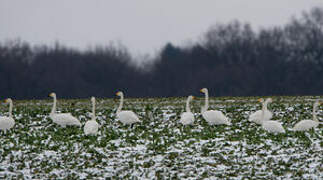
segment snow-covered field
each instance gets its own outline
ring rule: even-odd
[[[274,114],[273,119],[282,122],[287,134],[271,134],[266,132],[259,126],[248,121],[249,114],[261,108],[257,102],[257,98],[228,98],[210,98],[210,109],[222,110],[232,121],[232,126],[208,126],[199,113],[203,99],[199,98],[192,103],[192,110],[195,114],[196,121],[193,126],[183,127],[178,122],[180,113],[184,111],[185,98],[145,99],[126,99],[124,109],[130,109],[136,112],[143,122],[132,127],[123,125],[115,119],[115,113],[118,103],[117,99],[98,99],[97,108],[98,121],[101,126],[97,137],[88,137],[84,135],[82,128],[73,127],[61,128],[53,123],[48,117],[51,106],[51,101],[14,101],[14,108],[13,112],[16,123],[14,129],[6,133],[0,132],[0,179],[16,178],[35,179],[59,179],[63,178],[74,179],[86,179],[90,178],[101,179],[108,177],[126,179],[136,177],[143,179],[153,179],[184,178],[188,179],[215,178],[241,179],[244,177],[250,179],[323,179],[323,134],[322,125],[315,129],[305,132],[292,132],[291,127],[301,119],[311,119],[312,102],[319,97],[273,97],[273,103],[268,107]],[[89,99],[84,100],[58,100],[58,109],[62,112],[70,112],[81,120],[83,126],[90,117],[91,104]],[[0,111],[2,115],[7,114],[8,107],[1,104]],[[318,118],[323,120],[323,105],[318,110]]]

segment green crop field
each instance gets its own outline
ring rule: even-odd
[[[210,99],[210,109],[220,110],[231,119],[232,126],[223,125],[209,126],[201,116],[200,109],[203,102],[202,97],[192,101],[191,105],[192,111],[195,115],[194,125],[183,127],[179,122],[180,114],[184,111],[186,98],[175,98],[125,99],[124,109],[134,111],[139,117],[142,122],[131,126],[123,125],[117,120],[115,114],[119,101],[118,99],[97,99],[97,120],[100,125],[98,136],[84,136],[83,128],[73,127],[62,128],[52,122],[48,115],[51,109],[52,103],[51,99],[46,100],[14,101],[13,115],[16,122],[15,127],[6,133],[0,131],[0,179],[15,179],[19,178],[32,179],[60,179],[64,178],[73,179],[105,178],[120,179],[190,179],[214,178],[240,179],[244,178],[253,179],[276,179],[280,178],[299,179],[323,179],[323,132],[321,123],[317,128],[304,132],[295,132],[291,130],[295,123],[303,119],[311,119],[313,102],[321,97],[272,97],[274,102],[269,105],[269,110],[274,113],[272,120],[280,121],[286,130],[286,134],[274,134],[264,131],[261,126],[248,121],[248,116],[253,112],[261,108],[257,101],[258,97],[226,97]],[[61,112],[70,112],[81,121],[82,125],[90,119],[91,103],[89,99],[62,100],[58,99],[57,109]],[[0,111],[2,115],[7,115],[8,105],[1,104]],[[323,116],[323,106],[319,106],[318,117],[322,122]]]

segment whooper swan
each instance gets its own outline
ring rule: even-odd
[[[229,120],[221,111],[213,110],[208,110],[209,104],[208,99],[209,97],[207,88],[204,88],[199,91],[205,94],[205,104],[201,109],[201,113],[203,117],[208,123],[210,125],[217,125],[222,124],[231,125],[230,121]]]
[[[141,122],[135,113],[131,111],[123,111],[121,110],[123,106],[124,97],[123,92],[120,91],[115,94],[118,96],[120,96],[120,103],[116,113],[117,115],[117,119],[123,123],[124,124],[128,124],[130,125],[137,122]]]
[[[51,93],[48,95],[54,99],[53,106],[51,112],[49,116],[53,121],[55,123],[63,127],[65,127],[69,125],[81,126],[81,124],[79,120],[77,118],[73,117],[71,113],[56,113],[56,101],[57,103],[56,95],[55,93]]]
[[[193,124],[194,120],[194,116],[190,109],[189,105],[190,101],[194,99],[194,97],[192,96],[188,96],[186,103],[186,112],[184,112],[181,114],[180,123],[182,123],[184,125],[188,125]]]
[[[15,121],[12,117],[12,113],[13,103],[11,98],[9,98],[5,100],[5,103],[9,103],[9,116],[4,116],[0,117],[0,130],[3,130],[5,132],[10,129],[15,125]]]
[[[274,133],[285,133],[285,131],[281,124],[282,123],[276,122],[278,121],[268,120],[264,120],[265,113],[266,107],[265,102],[270,103],[273,101],[271,100],[273,99],[269,98],[264,102],[263,101],[262,113],[261,124],[263,128],[264,129],[269,132]]]
[[[262,118],[264,119],[262,120],[270,120],[272,117],[272,112],[271,112],[267,109],[267,105],[269,102],[268,103],[269,98],[268,97],[266,101],[265,102],[263,98],[259,98],[261,99],[258,99],[258,103],[259,102],[263,105],[261,106],[265,106],[264,109],[265,107],[264,114],[264,118],[262,115],[262,110],[259,110],[253,113],[249,116],[249,121],[251,122],[255,122],[257,124],[261,124]]]
[[[91,97],[92,107],[92,115],[91,113],[92,119],[88,121],[87,121],[84,127],[84,131],[85,135],[96,135],[98,131],[99,125],[96,121],[95,110],[95,97]]]
[[[313,120],[303,120],[297,123],[293,128],[294,131],[305,131],[310,129],[313,128],[317,127],[320,123],[317,118],[316,114],[317,108],[320,104],[323,104],[317,100],[313,105],[313,110],[312,112]]]

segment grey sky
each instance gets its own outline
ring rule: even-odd
[[[128,47],[133,54],[144,53],[153,53],[161,48],[166,42],[170,41],[178,45],[184,44],[188,41],[193,41],[200,37],[211,25],[218,23],[226,23],[232,20],[237,19],[243,22],[250,22],[254,28],[265,27],[284,24],[289,20],[292,15],[300,15],[303,10],[308,10],[315,6],[323,6],[323,1],[319,0],[201,0],[162,0],[158,1],[152,0],[63,0],[0,0],[0,42],[9,39],[13,39],[18,37],[33,44],[45,43],[50,44],[57,41],[69,46],[83,48],[95,44],[105,45],[112,41],[121,43]]]

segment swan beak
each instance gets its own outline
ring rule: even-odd
[[[4,103],[7,103],[8,101],[8,99],[6,99],[5,98]]]
[[[261,102],[261,98],[260,98],[256,101]]]
[[[199,89],[201,90],[199,91],[203,93],[203,89]]]
[[[116,95],[119,96],[120,94],[120,92],[117,92]]]

